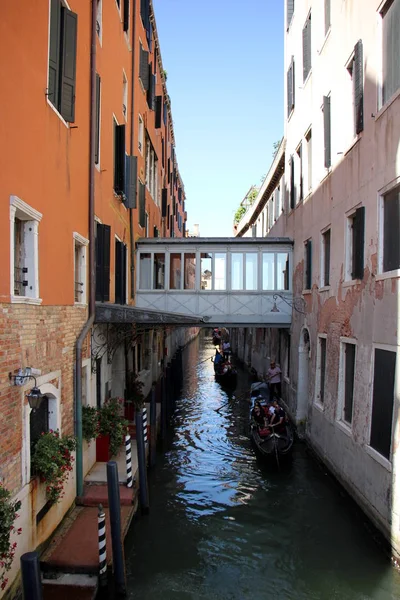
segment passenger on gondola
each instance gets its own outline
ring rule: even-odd
[[[216,369],[217,373],[221,373],[223,369],[223,366],[224,360],[222,355],[218,349],[216,349],[216,353],[214,359],[215,371]]]
[[[286,414],[284,410],[278,403],[276,399],[274,399],[273,404],[275,410],[270,422],[270,425],[276,433],[282,433],[286,432]]]
[[[265,413],[259,401],[255,401],[254,407],[251,412],[251,416],[254,422],[257,426],[262,428],[265,427],[266,423],[266,418]]]
[[[224,357],[224,360],[227,361],[229,360],[229,357],[231,353],[231,349],[230,344],[228,340],[225,340],[222,345],[222,349]]]

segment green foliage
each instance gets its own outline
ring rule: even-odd
[[[129,375],[127,382],[126,399],[128,402],[132,402],[136,408],[142,408],[144,404],[145,400],[143,393],[143,388],[144,384],[138,377],[137,373],[131,372]]]
[[[17,544],[16,542],[11,543],[10,538],[13,533],[21,534],[22,528],[16,529],[14,526],[15,519],[20,515],[16,514],[20,507],[20,502],[13,502],[9,491],[0,484],[0,589],[4,590],[8,582],[8,580],[5,575],[11,568],[14,557]]]
[[[251,206],[254,202],[258,194],[258,192],[257,188],[253,188],[249,193],[247,197],[248,201]]]
[[[164,69],[163,72],[164,77],[165,81],[167,81],[168,75],[167,71]]]
[[[241,219],[246,212],[246,210],[244,206],[240,206],[237,210],[234,217],[234,223],[239,223]]]
[[[89,443],[99,435],[99,421],[98,412],[97,408],[89,406],[82,406],[82,434],[84,439]]]
[[[60,437],[59,432],[51,430],[42,434],[35,446],[32,461],[32,466],[34,470],[39,476],[41,481],[46,483],[46,494],[49,501],[56,504],[64,495],[64,485],[72,468],[73,458],[72,453],[76,448],[76,441],[74,437],[70,436],[66,436]]]
[[[110,450],[111,456],[115,456],[123,442],[128,423],[122,415],[122,406],[123,400],[118,398],[114,398],[106,401],[98,412],[99,422],[99,433],[102,435],[110,435]]]

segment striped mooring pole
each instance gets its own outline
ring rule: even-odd
[[[147,428],[147,408],[145,407],[143,407],[143,434],[145,445],[148,443]]]
[[[126,460],[126,468],[127,480],[126,484],[129,489],[133,486],[132,465],[131,441],[131,437],[128,433],[125,437]]]
[[[99,555],[99,576],[100,584],[103,588],[107,583],[107,567],[106,544],[106,518],[103,506],[99,503],[98,510],[98,533]]]

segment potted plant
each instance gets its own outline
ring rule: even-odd
[[[134,421],[135,417],[135,409],[143,407],[144,401],[143,388],[144,384],[138,377],[137,373],[133,372],[130,372],[127,381],[126,397],[125,406],[125,417],[130,421]]]
[[[124,441],[124,437],[128,423],[122,415],[122,408],[123,400],[116,398],[105,400],[104,404],[98,412],[99,420],[99,436],[96,440],[96,460],[105,462],[117,454],[120,447]]]
[[[6,574],[11,568],[14,557],[17,544],[16,542],[11,542],[10,538],[13,533],[21,534],[22,528],[16,529],[14,525],[14,521],[19,516],[17,513],[22,503],[12,501],[10,492],[0,484],[0,589],[4,590],[8,582]]]
[[[97,438],[99,434],[99,417],[97,408],[90,406],[82,406],[82,435],[85,440],[90,444],[92,440]]]
[[[32,461],[32,466],[35,472],[40,478],[41,482],[46,483],[46,495],[49,501],[54,504],[60,501],[64,494],[64,486],[69,474],[72,470],[72,465],[74,460],[72,453],[76,448],[76,441],[74,437],[70,436],[60,436],[58,431],[51,430],[46,433],[42,433],[35,446]]]

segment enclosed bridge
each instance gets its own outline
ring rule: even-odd
[[[185,324],[190,321],[209,325],[254,326],[286,328],[290,326],[292,309],[292,241],[286,238],[152,238],[140,239],[137,244],[136,279],[136,310],[165,316],[162,321]]]

